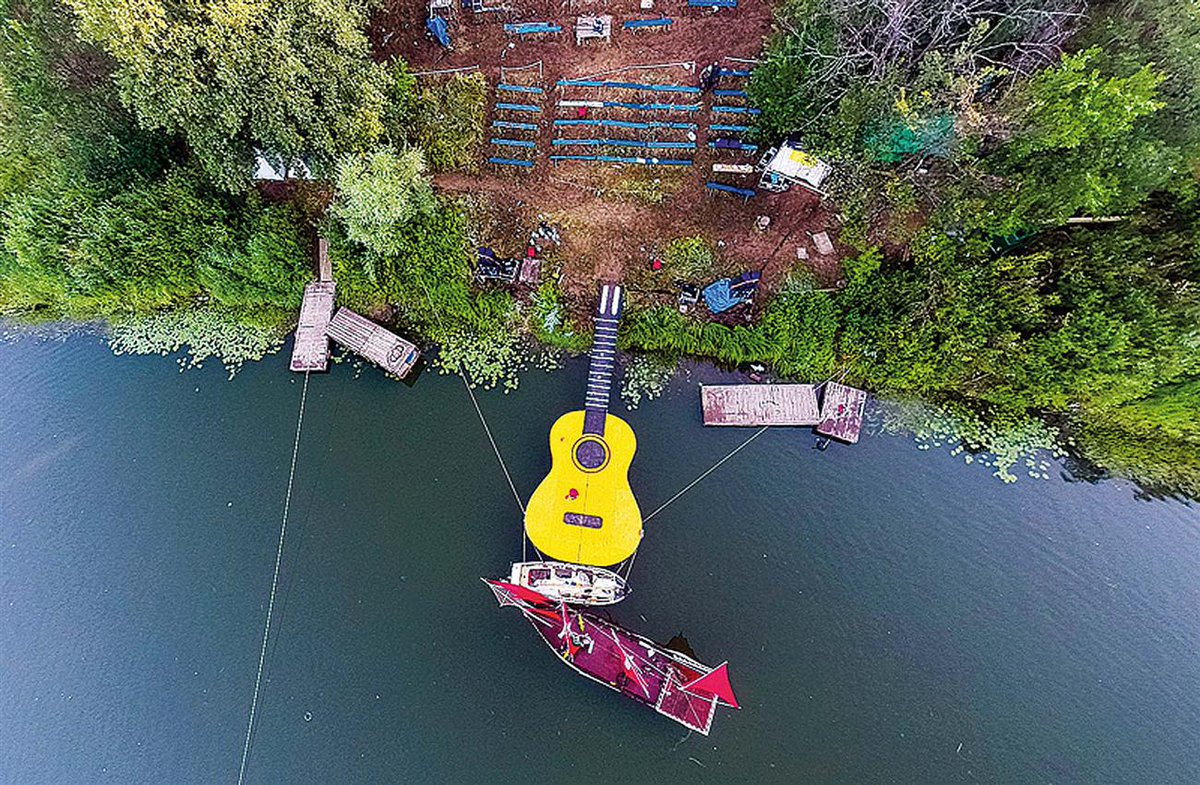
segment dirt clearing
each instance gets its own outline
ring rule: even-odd
[[[780,195],[760,190],[749,200],[705,190],[708,179],[744,188],[755,187],[758,175],[713,174],[712,164],[754,165],[763,151],[711,149],[709,142],[729,135],[709,128],[715,124],[751,124],[744,112],[717,113],[712,107],[721,104],[748,108],[744,78],[723,79],[716,85],[728,98],[706,91],[702,95],[643,92],[632,96],[608,89],[556,87],[558,80],[592,78],[664,85],[698,86],[703,67],[716,61],[726,68],[749,70],[771,28],[771,5],[757,0],[740,0],[738,7],[715,12],[689,7],[679,0],[655,3],[653,10],[641,10],[637,0],[617,2],[556,2],[517,0],[508,12],[476,14],[456,2],[448,13],[454,50],[446,52],[425,36],[426,4],[407,1],[387,5],[373,21],[372,38],[380,57],[402,56],[414,71],[477,67],[489,81],[488,138],[499,135],[489,127],[495,119],[536,122],[537,130],[523,138],[536,141],[532,170],[505,171],[484,161],[509,152],[485,143],[477,172],[440,173],[434,182],[445,194],[488,195],[495,237],[480,238],[497,244],[499,253],[517,253],[511,246],[543,215],[562,228],[563,289],[572,297],[591,298],[596,279],[624,279],[637,268],[650,268],[660,248],[675,238],[700,235],[719,248],[722,266],[730,271],[762,269],[765,289],[772,291],[797,264],[809,264],[821,285],[834,285],[842,275],[835,255],[818,255],[810,236],[824,230],[837,237],[831,208],[815,195],[797,188]],[[641,136],[695,147],[661,152],[617,151],[622,156],[661,156],[694,161],[689,167],[550,161],[550,154],[595,153],[597,147],[560,147],[554,139],[614,138],[621,132],[557,127],[552,120],[585,118],[673,124],[690,128],[663,128]],[[498,97],[493,91],[504,70],[540,62],[540,67],[505,77],[506,83],[542,86],[540,113],[519,117],[493,108],[496,100],[522,101],[522,96]],[[563,99],[703,105],[688,112],[562,107]],[[576,44],[573,30],[578,16],[612,15],[612,41]],[[523,38],[504,31],[504,23],[546,22],[563,27],[561,33]],[[622,27],[624,21],[662,17],[675,20],[667,32],[632,32]],[[669,301],[675,288],[667,270],[655,295]],[[521,221],[523,226],[499,227],[506,220]]]

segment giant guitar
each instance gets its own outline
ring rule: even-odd
[[[642,517],[628,480],[628,471],[636,451],[636,437],[628,424],[608,411],[618,323],[624,305],[621,286],[604,284],[601,289],[589,370],[584,410],[565,413],[555,422],[550,431],[551,470],[532,495],[525,511],[525,533],[539,551],[554,560],[603,567],[617,564],[632,556],[642,537]]]

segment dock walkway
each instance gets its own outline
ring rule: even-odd
[[[290,370],[297,372],[322,372],[328,370],[329,344],[326,330],[333,314],[335,298],[335,284],[331,281],[314,281],[305,286],[290,364]]]
[[[704,425],[711,426],[813,426],[821,420],[814,386],[805,384],[738,384],[734,385],[705,385],[700,388]]]
[[[859,439],[867,394],[865,391],[833,382],[829,382],[825,387],[819,425],[815,428],[818,434],[850,443],[856,443]]]
[[[398,378],[403,378],[411,369],[419,357],[419,352],[414,344],[399,337],[385,328],[342,306],[334,315],[327,328],[327,335],[343,346],[377,365]]]

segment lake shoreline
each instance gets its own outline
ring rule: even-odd
[[[1190,503],[1199,499],[1180,488],[1147,482],[1106,469],[1079,452],[1062,429],[1062,419],[1047,416],[1030,420],[1048,426],[1045,430],[1024,431],[1010,438],[1005,433],[990,431],[982,421],[965,423],[936,403],[880,397],[869,390],[868,410],[864,418],[864,429],[912,439],[921,450],[943,449],[971,464],[979,464],[1001,481],[1010,483],[1022,479],[1045,479],[1046,456],[1064,459],[1074,480],[1094,483],[1112,479],[1132,482],[1147,499],[1170,499]],[[0,316],[0,340],[68,340],[75,335],[99,337],[117,354],[174,356],[181,372],[217,359],[227,368],[231,381],[245,362],[263,362],[286,351],[291,332],[256,357],[241,358],[233,365],[216,356],[191,357],[191,347],[173,336],[169,345],[138,352],[127,346],[119,351],[112,345],[112,326],[103,320],[26,322]],[[712,358],[680,357],[671,361],[654,394],[642,393],[631,405],[624,395],[624,375],[613,395],[613,410],[631,410],[658,397],[666,387],[684,379],[697,385],[753,383],[747,372]],[[522,359],[513,376],[517,383],[525,374],[556,371],[563,362],[582,355],[542,343],[528,334],[522,342]],[[454,372],[438,363],[438,345],[422,339],[424,370],[444,374]],[[374,367],[350,353],[334,349],[329,372],[336,373],[336,366]],[[624,373],[641,358],[656,358],[656,353],[627,348],[620,352],[629,360]],[[817,384],[821,381],[798,381],[772,377],[768,372],[764,382]]]

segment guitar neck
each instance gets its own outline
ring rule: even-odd
[[[617,328],[623,307],[623,293],[620,286],[604,284],[601,289],[600,303],[595,318],[595,331],[591,353],[585,402],[585,433],[603,436],[609,403],[616,348]]]

